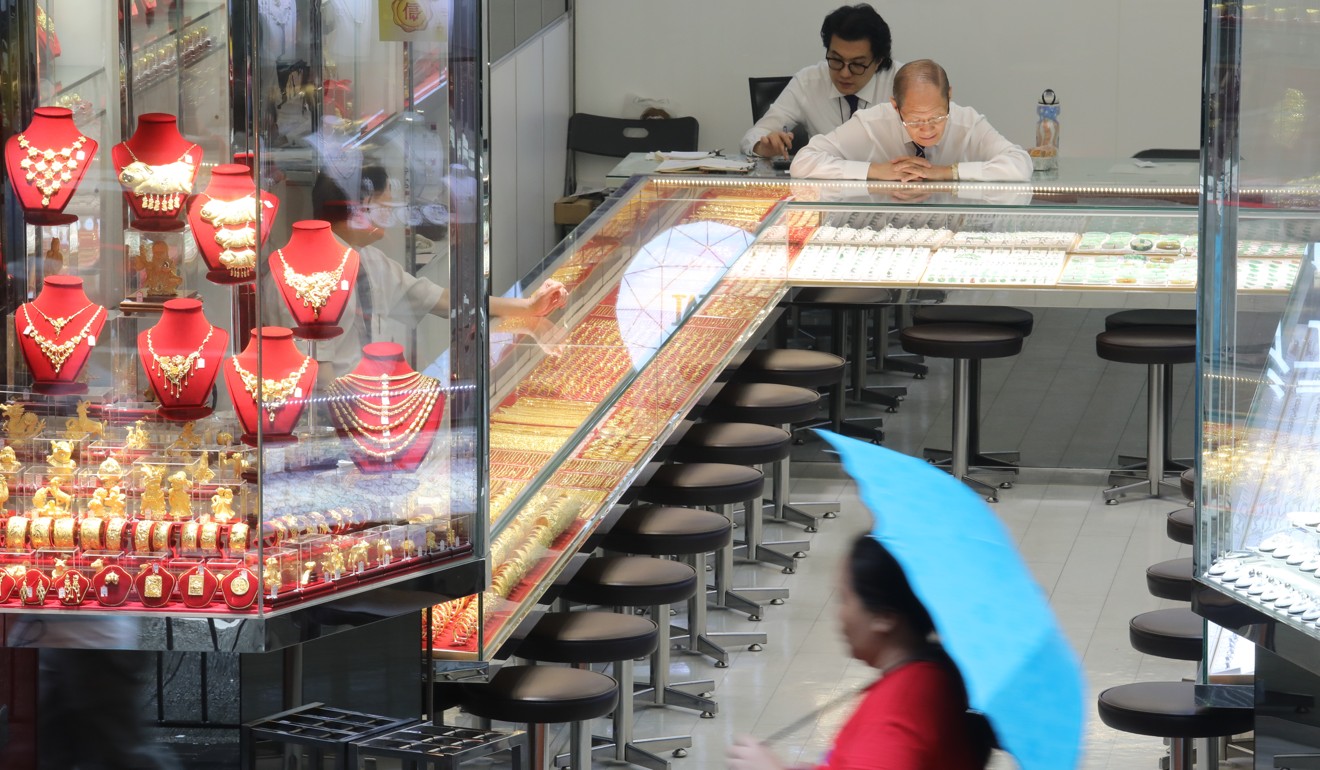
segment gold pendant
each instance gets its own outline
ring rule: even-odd
[[[241,597],[247,594],[251,588],[250,583],[245,576],[239,575],[231,581],[230,586],[232,593],[237,597]]]
[[[157,575],[151,575],[146,577],[144,584],[144,595],[146,598],[157,599],[162,597],[163,581],[161,576]]]
[[[189,596],[201,596],[204,592],[204,575],[199,572],[189,576],[187,592]]]

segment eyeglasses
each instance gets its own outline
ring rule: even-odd
[[[874,65],[874,61],[865,63],[853,61],[851,62],[846,62],[841,58],[837,57],[827,56],[826,61],[830,69],[837,71],[842,70],[846,64],[850,73],[854,75],[860,75],[865,73],[868,69]]]
[[[936,126],[946,121],[950,116],[946,113],[945,115],[923,120],[912,121],[900,120],[903,127],[916,129]]]

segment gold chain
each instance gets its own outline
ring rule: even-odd
[[[289,287],[294,289],[297,299],[301,300],[304,307],[310,307],[314,317],[318,318],[321,310],[327,303],[341,277],[352,249],[350,247],[345,249],[338,266],[332,271],[320,271],[307,274],[298,273],[289,266],[282,253],[282,249],[277,250],[276,255],[282,264],[285,281]]]
[[[212,324],[198,348],[187,355],[176,355],[161,356],[155,352],[152,336],[154,329],[148,330],[146,337],[148,350],[154,360],[157,371],[167,382],[167,390],[177,399],[185,387],[194,367],[195,363],[212,337],[215,328]]]
[[[34,340],[53,368],[55,373],[59,373],[63,365],[88,335],[89,331],[101,314],[104,308],[98,306],[82,329],[72,338],[62,343],[57,343],[45,337],[37,331],[28,312],[31,303],[23,305],[24,314],[27,322],[24,334]]]
[[[231,359],[236,372],[240,377],[244,388],[256,403],[260,395],[260,405],[266,409],[271,423],[275,422],[278,410],[282,409],[296,389],[310,362],[311,357],[305,357],[300,367],[289,375],[278,380],[261,378],[259,384],[257,375],[247,371],[241,364],[236,356]]]
[[[360,451],[371,457],[389,462],[410,450],[420,436],[422,427],[430,417],[441,392],[436,382],[434,387],[427,391],[427,397],[414,413],[407,415],[393,426],[372,426],[361,420],[351,407],[337,400],[330,400],[332,414]],[[412,422],[397,436],[392,436],[391,429],[400,425],[409,417]]]
[[[70,315],[62,317],[52,317],[48,315],[33,303],[29,303],[29,306],[37,311],[54,329],[57,336],[62,333],[64,327],[76,317],[95,304],[91,300],[86,305]]]
[[[51,149],[41,150],[32,145],[24,134],[20,133],[17,138],[17,145],[24,150],[27,156],[20,161],[20,166],[25,172],[25,180],[40,190],[43,196],[42,207],[48,207],[53,196],[58,193],[64,183],[72,181],[73,173],[86,158],[85,152],[81,149],[89,138],[81,135],[72,145],[57,150]]]

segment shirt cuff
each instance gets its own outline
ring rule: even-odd
[[[984,162],[978,162],[960,161],[958,164],[958,173],[960,181],[984,181]]]
[[[843,161],[841,165],[842,173],[839,178],[853,180],[867,180],[871,163],[867,161]]]

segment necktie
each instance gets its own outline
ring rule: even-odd
[[[924,158],[926,157],[925,152],[925,148],[918,144],[914,143],[915,151],[915,157]]]
[[[851,117],[857,110],[859,106],[859,97],[854,94],[848,94],[843,97],[847,103],[849,108],[849,117]]]

